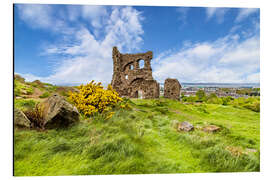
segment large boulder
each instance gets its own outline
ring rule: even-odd
[[[186,131],[186,132],[194,130],[194,126],[190,123],[186,121],[179,123],[178,127],[178,131]]]
[[[57,94],[55,94],[49,97],[49,98],[38,105],[38,108],[41,109],[42,114],[43,118],[42,126],[46,129],[48,129],[66,127],[70,125],[79,121],[79,113],[76,107],[69,103],[61,96]]]
[[[16,108],[14,108],[14,124],[16,127],[25,128],[30,128],[31,124],[30,120],[27,117],[22,111]]]

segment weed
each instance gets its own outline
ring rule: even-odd
[[[44,116],[43,111],[44,107],[42,105],[36,104],[35,108],[33,109],[24,111],[24,113],[31,122],[31,123],[33,127],[37,127],[42,129],[44,128],[43,125],[43,120]]]

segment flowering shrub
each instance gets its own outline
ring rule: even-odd
[[[108,85],[108,86],[107,90],[102,88],[104,87],[100,83],[96,83],[92,80],[91,82],[85,85],[83,85],[79,86],[79,92],[69,92],[69,99],[77,108],[80,112],[84,113],[84,115],[88,116],[92,115],[97,112],[102,113],[102,112],[112,110],[110,109],[118,104],[116,103],[122,102],[123,100],[118,94],[115,90],[113,90],[111,85]]]

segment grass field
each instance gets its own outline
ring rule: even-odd
[[[89,119],[81,118],[81,122],[67,129],[50,130],[44,131],[15,129],[14,136],[14,176],[64,175],[116,174],[186,173],[199,172],[227,172],[260,171],[260,113],[252,111],[248,109],[214,104],[183,104],[177,101],[163,99],[157,100],[148,100],[132,99],[130,102],[133,110],[117,110],[111,119],[106,119],[101,115],[97,115]],[[187,121],[193,124],[196,129],[192,132],[179,132],[174,128],[175,122]],[[209,133],[202,131],[203,127],[212,124],[221,127],[221,131],[214,133]]]

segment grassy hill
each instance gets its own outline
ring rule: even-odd
[[[212,104],[184,104],[174,100],[161,99],[155,100],[149,100],[131,99],[128,103],[132,106],[132,110],[118,109],[110,120],[99,114],[89,118],[81,118],[80,123],[67,129],[49,130],[44,131],[15,129],[14,136],[14,170],[15,176],[56,175],[79,175],[102,174],[123,174],[178,173],[205,172],[225,172],[260,171],[260,129],[259,124],[260,114],[245,108]],[[178,132],[174,127],[176,122],[188,121],[193,124],[196,129],[192,132]],[[203,127],[212,124],[221,127],[221,131],[214,133],[209,133],[202,131]],[[26,104],[19,104],[19,108],[23,108]],[[24,101],[32,101],[25,98]]]

